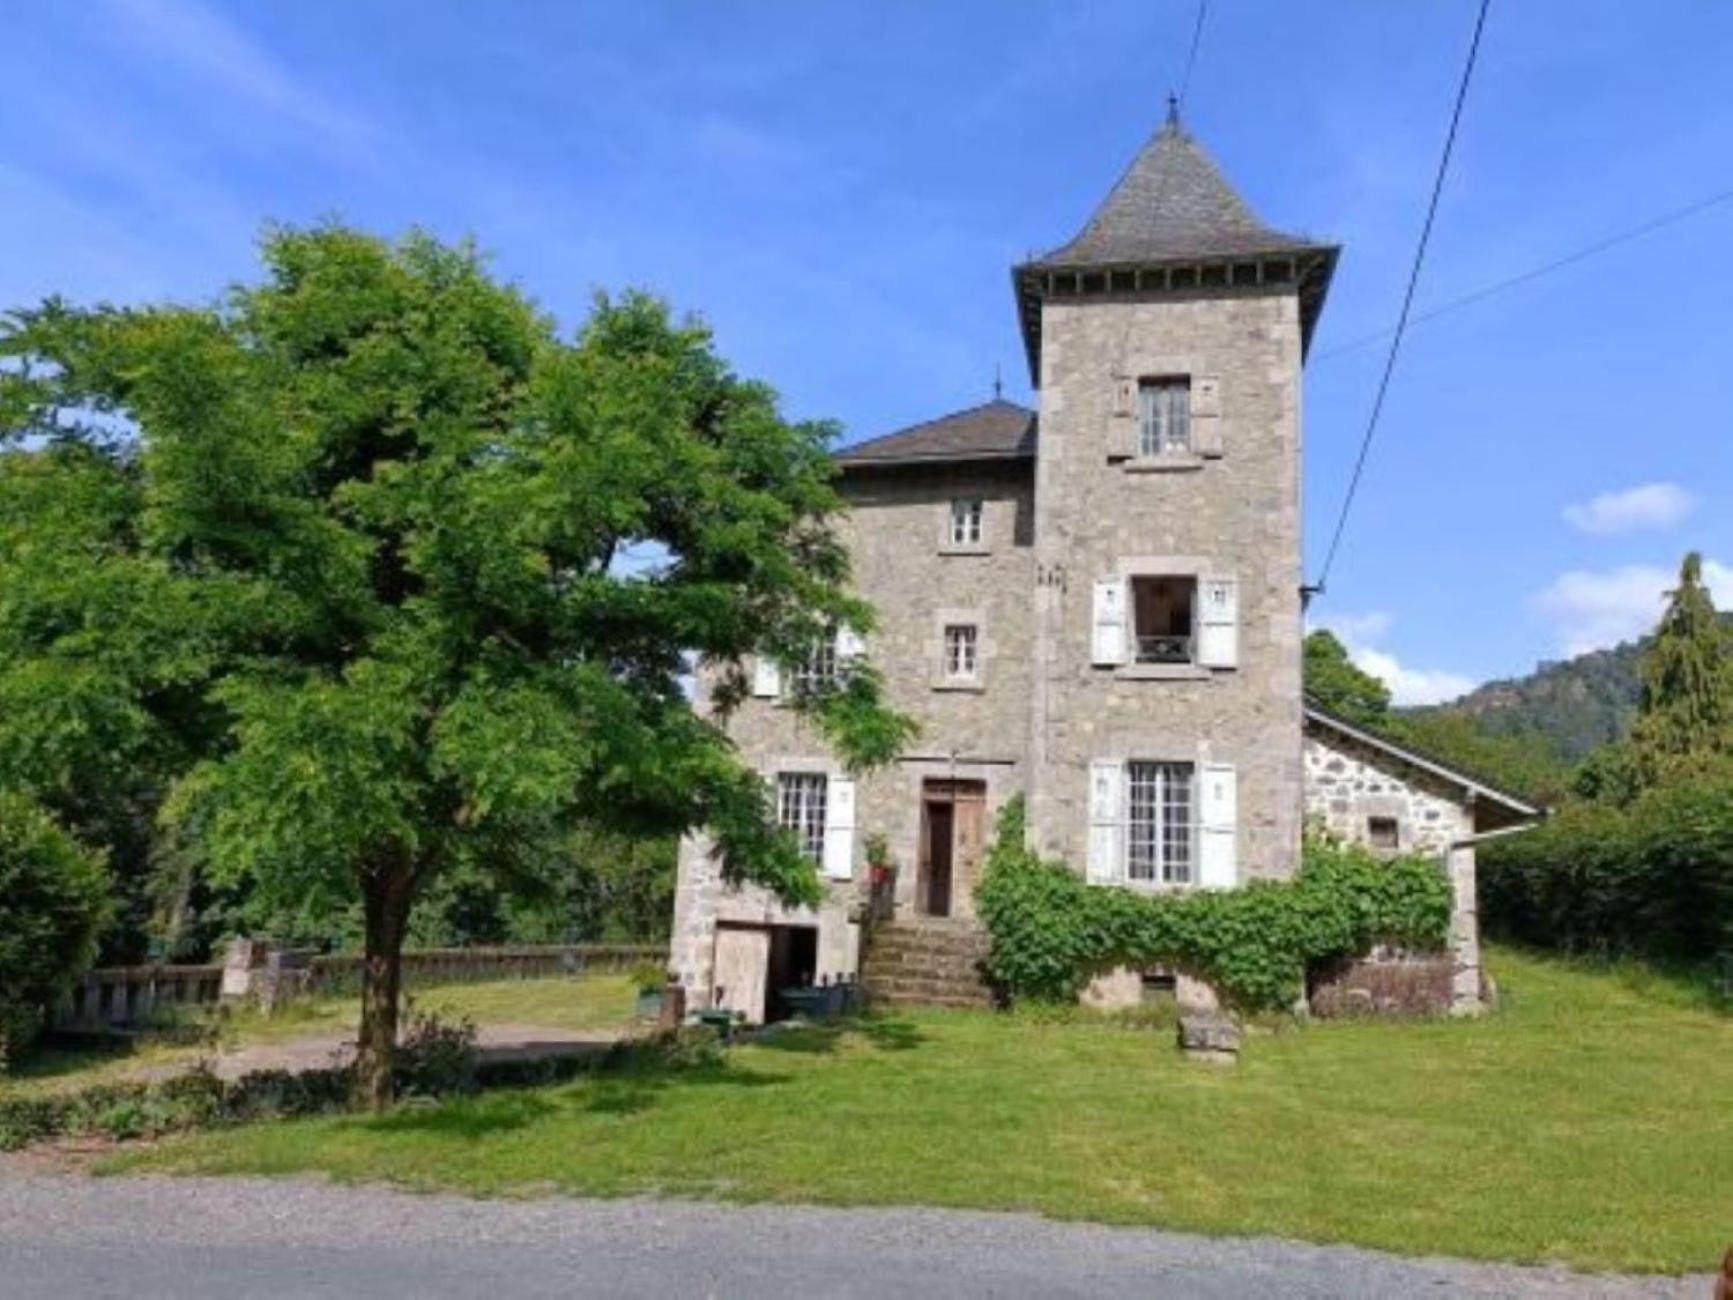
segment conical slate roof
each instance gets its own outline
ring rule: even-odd
[[[1258,218],[1180,123],[1172,107],[1167,121],[1141,150],[1078,235],[1060,248],[1011,269],[1032,381],[1039,387],[1042,303],[1053,298],[1074,302],[1107,296],[1159,296],[1278,288],[1298,294],[1302,350],[1308,347],[1340,249],[1335,245],[1274,229]]]
[[[1315,241],[1272,229],[1256,216],[1195,141],[1170,117],[1134,160],[1082,230],[1071,242],[1036,260],[1047,267],[1145,263],[1168,260],[1271,253],[1319,246]]]

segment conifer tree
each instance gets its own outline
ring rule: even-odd
[[[1702,580],[1701,556],[1696,551],[1685,555],[1677,585],[1640,665],[1642,692],[1631,741],[1645,785],[1659,784],[1681,769],[1733,752],[1733,643]]]

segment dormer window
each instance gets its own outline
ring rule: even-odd
[[[978,497],[954,498],[951,503],[950,523],[948,538],[952,546],[977,546],[983,541],[984,501]]]
[[[1139,384],[1139,429],[1138,456],[1147,457],[1190,453],[1192,449],[1191,424],[1191,385],[1189,377],[1146,378]]]

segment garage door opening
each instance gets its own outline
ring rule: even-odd
[[[786,1018],[793,1012],[782,996],[783,990],[812,986],[817,975],[817,927],[780,925],[766,926],[719,924],[716,929],[713,970],[712,1005],[742,1014],[749,1023],[757,1024]]]

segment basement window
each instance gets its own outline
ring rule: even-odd
[[[1139,576],[1131,579],[1130,590],[1135,641],[1134,663],[1143,664],[1188,664],[1195,661],[1194,617],[1197,583],[1196,577],[1160,576]]]

